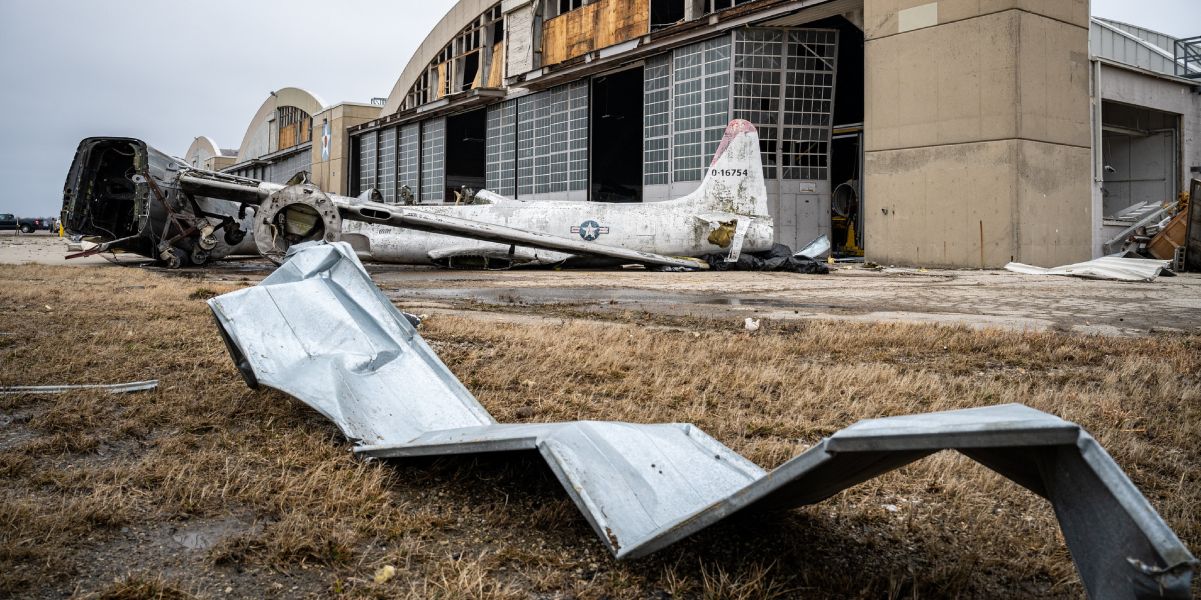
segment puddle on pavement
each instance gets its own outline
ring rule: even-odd
[[[826,310],[841,308],[827,304],[804,303],[778,298],[701,294],[632,289],[546,288],[439,288],[395,289],[388,290],[392,296],[403,299],[470,300],[489,304],[508,305],[542,305],[559,304],[608,306],[612,305],[653,306],[691,305],[698,306],[750,307],[765,307],[781,309],[797,309],[801,308]]]

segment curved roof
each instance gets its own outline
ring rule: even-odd
[[[200,136],[195,138],[184,156],[186,162],[194,167],[203,168],[206,160],[217,156],[221,156],[221,150],[214,140],[208,136]]]
[[[325,105],[322,100],[307,90],[293,87],[284,87],[270,94],[260,107],[252,119],[247,129],[237,155],[238,164],[270,153],[270,131],[269,122],[278,107],[293,106],[302,110],[311,116],[321,112]]]
[[[446,45],[452,41],[457,34],[490,8],[498,4],[500,0],[459,0],[430,32],[411,57],[389,95],[381,114],[390,115],[398,111],[410,89],[428,65]]]

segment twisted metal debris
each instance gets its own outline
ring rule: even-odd
[[[361,442],[355,452],[375,458],[538,450],[605,545],[619,559],[648,555],[744,509],[790,508],[819,502],[864,481],[944,449],[955,449],[1051,501],[1082,581],[1093,598],[1188,597],[1196,560],[1101,446],[1077,425],[1019,404],[862,421],[837,433],[769,473],[689,424],[584,423],[498,424],[438,358],[413,327],[372,282],[348,244],[295,246],[288,261],[259,285],[208,301],[236,364],[250,386],[265,385],[289,393],[325,415],[349,437]]]

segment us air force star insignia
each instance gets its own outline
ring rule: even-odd
[[[584,241],[595,241],[600,235],[609,233],[609,227],[602,226],[594,220],[589,220],[584,222],[579,226],[573,226],[571,229],[572,233],[577,233]]]

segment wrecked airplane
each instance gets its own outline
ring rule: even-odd
[[[862,421],[834,434],[769,473],[691,425],[602,422],[503,424],[496,421],[442,362],[403,315],[373,283],[349,244],[313,244],[291,247],[289,260],[258,285],[211,299],[209,304],[235,364],[250,387],[268,386],[289,393],[327,417],[357,443],[356,454],[380,458],[534,450],[540,453],[603,543],[619,559],[640,557],[664,548],[743,510],[785,509],[822,502],[847,488],[943,450],[956,450],[1050,501],[1087,592],[1094,598],[1187,598],[1197,561],[1098,442],[1077,425],[1018,404]]]
[[[397,206],[325,193],[307,182],[294,182],[286,186],[195,169],[132,138],[89,138],[80,143],[64,189],[62,220],[68,232],[100,240],[95,252],[119,249],[162,260],[172,267],[201,263],[233,254],[258,252],[278,261],[292,244],[308,241],[347,241],[366,259],[391,263],[498,268],[520,265],[615,265],[635,263],[668,268],[703,269],[709,265],[698,257],[721,254],[732,264],[743,254],[773,250],[773,223],[768,211],[758,133],[748,121],[732,120],[699,188],[684,198],[659,203],[613,204],[590,202],[529,202],[510,199],[485,191],[476,194],[471,204]]]

